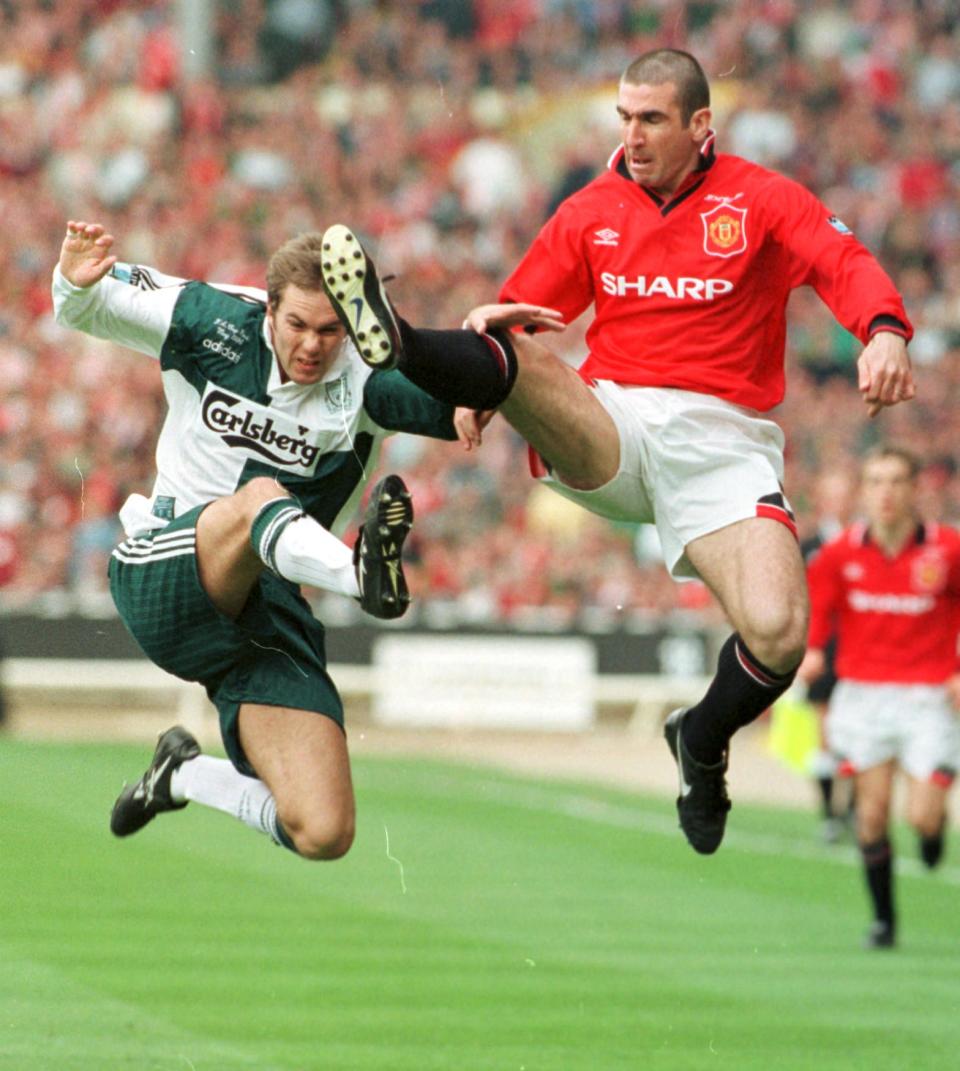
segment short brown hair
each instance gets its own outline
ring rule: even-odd
[[[322,234],[318,232],[308,232],[289,240],[276,250],[270,259],[266,274],[268,303],[271,308],[277,307],[287,286],[292,284],[303,290],[313,292],[322,290]]]
[[[694,56],[684,51],[666,48],[651,51],[643,54],[631,62],[624,72],[621,81],[632,85],[658,85],[670,82],[675,84],[684,126],[688,125],[694,112],[710,106],[710,95],[709,84],[702,68]]]
[[[895,458],[904,463],[908,471],[910,480],[916,478],[922,467],[919,458],[913,453],[905,448],[894,445],[885,445],[881,444],[873,447],[863,457],[863,466],[864,470],[870,462],[887,458]]]

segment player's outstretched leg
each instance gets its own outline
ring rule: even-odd
[[[374,264],[355,235],[343,224],[334,224],[323,235],[324,262],[323,285],[329,301],[364,362],[374,369],[385,370],[397,367],[405,377],[434,398],[453,405],[481,410],[494,410],[510,395],[517,377],[518,361],[511,331],[494,327],[481,336],[470,329],[440,330],[413,327],[396,314],[382,286]]]
[[[118,837],[125,837],[138,831],[160,813],[184,808],[187,801],[175,802],[171,794],[171,779],[174,772],[182,763],[199,755],[200,748],[195,738],[185,729],[178,725],[161,734],[151,762],[144,774],[134,785],[125,787],[114,804],[110,824],[111,831]]]
[[[712,765],[701,764],[691,757],[683,741],[682,726],[686,708],[679,708],[672,713],[665,722],[664,733],[668,745],[678,767],[680,788],[677,804],[680,824],[691,846],[700,854],[711,854],[717,850],[723,838],[727,815],[732,806],[726,791],[727,752],[719,763]]]
[[[396,475],[389,475],[380,481],[372,491],[354,549],[354,558],[362,608],[373,616],[384,619],[397,618],[407,610],[410,598],[402,564],[402,548],[413,521],[413,508],[411,496],[402,479]]]
[[[332,306],[365,363],[373,368],[387,370],[396,366],[401,350],[399,325],[373,264],[359,241],[349,228],[340,223],[327,228],[323,236],[323,286]]]

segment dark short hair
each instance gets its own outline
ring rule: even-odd
[[[322,234],[318,232],[308,232],[289,240],[276,250],[270,259],[266,275],[268,302],[271,308],[277,307],[287,286],[292,284],[306,291],[321,291],[323,287],[322,264]]]
[[[621,81],[633,85],[658,85],[671,82],[676,85],[677,97],[684,126],[688,125],[694,112],[710,106],[710,95],[709,84],[702,68],[694,56],[684,51],[666,48],[647,52],[632,61],[624,72]]]
[[[910,479],[914,479],[919,473],[922,467],[919,458],[913,453],[905,448],[894,445],[886,445],[882,444],[873,447],[864,455],[862,468],[865,469],[870,462],[887,458],[894,458],[900,460],[907,468]]]

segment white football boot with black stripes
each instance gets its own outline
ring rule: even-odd
[[[352,231],[342,224],[334,224],[325,231],[322,240],[324,290],[336,313],[365,363],[373,369],[388,370],[396,366],[401,350],[399,325],[373,263]]]

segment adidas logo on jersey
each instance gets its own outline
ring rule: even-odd
[[[647,297],[660,296],[673,300],[689,299],[696,301],[711,301],[734,290],[734,284],[729,280],[717,278],[711,279],[702,279],[691,277],[682,277],[672,280],[664,276],[649,277],[642,275],[631,277],[605,272],[600,275],[603,292],[615,296]]]

